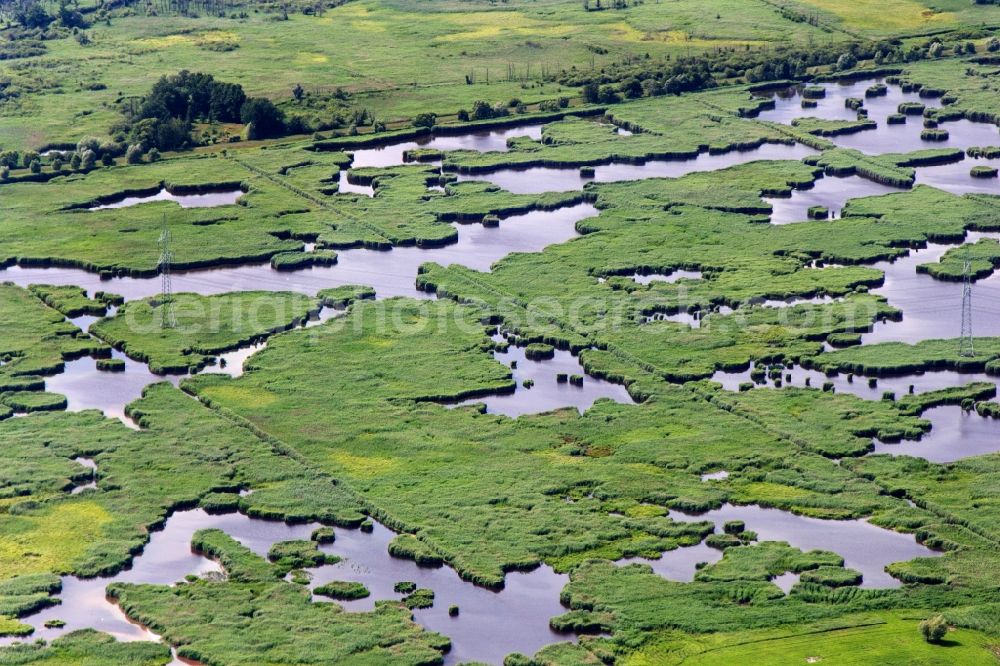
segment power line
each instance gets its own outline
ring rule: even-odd
[[[162,231],[159,240],[160,251],[159,268],[161,276],[161,328],[176,328],[176,318],[174,310],[171,273],[170,268],[173,258],[170,242],[170,233],[167,223],[166,215],[164,215]]]
[[[967,243],[964,251],[963,274],[963,293],[962,306],[961,335],[959,349],[959,356],[966,357],[975,357],[972,323],[972,301],[971,258],[969,246]]]

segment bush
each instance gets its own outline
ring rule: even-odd
[[[140,144],[133,144],[128,147],[125,156],[127,164],[137,164],[142,162],[144,150]]]
[[[248,126],[248,138],[252,140],[275,137],[284,134],[286,130],[284,114],[271,101],[264,98],[249,98],[243,105],[240,112],[241,121]]]
[[[436,115],[433,113],[419,113],[414,119],[412,124],[416,127],[421,127],[432,128],[436,123]]]
[[[41,172],[41,164],[40,160],[36,159],[29,164],[29,169],[33,174],[37,174]]]
[[[924,620],[920,622],[919,627],[921,633],[926,641],[930,643],[937,643],[944,637],[948,629],[947,624],[943,616],[940,614]]]
[[[94,168],[96,164],[96,151],[89,149],[82,153],[81,162],[81,166],[84,171],[88,171]]]
[[[841,71],[851,69],[857,65],[857,61],[855,57],[851,52],[840,55],[836,63],[836,69]]]
[[[100,151],[101,147],[101,143],[99,139],[95,137],[83,137],[77,142],[76,152],[82,154],[88,150],[92,150],[96,153]]]
[[[159,160],[161,156],[159,150],[155,147],[150,149],[148,156],[148,162],[155,162]]]
[[[493,117],[493,108],[489,103],[482,100],[478,100],[473,103],[471,115],[471,119],[478,120],[488,119]]]

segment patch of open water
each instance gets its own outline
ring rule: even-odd
[[[452,650],[444,657],[447,664],[476,660],[500,665],[505,654],[516,651],[532,654],[548,643],[574,639],[571,635],[557,633],[548,627],[549,618],[567,611],[559,602],[559,593],[569,578],[544,566],[529,572],[509,572],[503,590],[488,590],[464,581],[449,567],[429,568],[388,555],[387,546],[396,534],[376,522],[372,533],[335,527],[336,542],[321,546],[324,551],[344,558],[338,563],[311,570],[314,585],[333,580],[354,580],[364,583],[373,594],[364,600],[337,603],[354,612],[372,610],[377,599],[401,599],[392,587],[398,581],[411,581],[435,591],[434,607],[415,611],[415,620],[430,630],[440,632],[452,638]],[[55,637],[87,626],[110,634],[123,641],[160,639],[153,632],[129,620],[117,605],[105,599],[105,588],[113,582],[172,585],[190,574],[199,575],[222,571],[216,562],[190,550],[190,539],[198,529],[219,528],[262,557],[275,542],[308,538],[319,523],[294,524],[251,518],[241,514],[210,514],[200,509],[174,512],[162,529],[152,533],[149,542],[130,568],[114,576],[89,579],[63,576],[60,603],[23,619],[37,629],[30,639]],[[65,627],[44,628],[45,621],[57,619],[66,622]],[[459,605],[460,613],[456,618],[448,615],[448,606]],[[0,639],[0,645],[12,643],[17,639]]]
[[[756,532],[760,541],[783,541],[803,550],[821,549],[835,552],[844,558],[846,567],[860,571],[864,578],[861,588],[888,588],[899,587],[903,584],[884,571],[886,565],[919,557],[931,557],[942,555],[918,543],[912,534],[905,534],[881,528],[863,520],[826,520],[797,515],[787,511],[751,505],[746,506],[727,504],[718,509],[696,514],[688,514],[676,511],[669,512],[669,518],[682,522],[713,521],[717,526],[729,521],[743,520],[747,530]]]
[[[235,204],[244,193],[241,189],[223,190],[202,193],[174,194],[165,188],[161,188],[157,193],[143,196],[128,196],[103,204],[91,207],[87,210],[95,211],[99,210],[123,208],[155,201],[174,201],[184,208],[214,207]]]

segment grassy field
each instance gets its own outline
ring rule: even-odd
[[[655,664],[727,664],[748,660],[765,664],[798,664],[821,663],[849,664],[892,663],[917,663],[930,665],[990,663],[992,650],[995,646],[988,637],[977,631],[959,629],[950,631],[940,646],[914,640],[918,622],[925,616],[920,613],[895,613],[847,618],[829,623],[832,627],[809,625],[777,631],[773,630],[666,640],[642,650],[625,661],[628,666],[651,666]]]
[[[242,83],[250,93],[287,101],[297,83],[313,94],[329,94],[339,87],[356,95],[351,102],[385,120],[411,118],[424,110],[449,115],[477,100],[502,101],[516,97],[530,103],[571,93],[543,76],[548,72],[602,67],[647,54],[657,61],[725,49],[761,48],[772,43],[833,46],[857,38],[886,38],[976,27],[1000,22],[1000,11],[991,5],[968,5],[957,0],[933,6],[914,0],[894,0],[889,8],[835,0],[788,2],[713,0],[707,4],[690,0],[639,3],[624,10],[585,11],[578,0],[492,4],[425,2],[418,5],[380,0],[360,0],[310,15],[253,9],[241,18],[114,14],[109,24],[95,21],[85,46],[70,38],[48,41],[46,54],[4,64],[0,70],[22,94],[5,100],[0,129],[0,147],[35,148],[52,143],[75,143],[82,135],[103,134],[118,115],[111,107],[118,97],[144,95],[157,77],[197,65],[220,80]]]
[[[989,48],[1000,8],[957,1],[890,0],[881,5],[833,0],[650,0],[612,9],[574,0],[357,0],[335,7],[237,2],[220,16],[200,5],[183,15],[155,4],[92,8],[84,38],[60,27],[6,41],[38,41],[42,54],[0,60],[0,148],[21,150],[108,134],[129,98],[145,96],[159,76],[191,68],[274,100],[287,113],[326,118],[366,109],[365,117],[312,135],[233,141],[129,160],[115,147],[108,164],[11,166],[0,177],[0,264],[80,268],[106,276],[154,277],[162,269],[160,235],[169,230],[175,271],[251,264],[288,270],[364,256],[348,249],[432,248],[453,243],[473,224],[504,226],[512,216],[582,204],[594,206],[571,240],[503,257],[487,270],[425,262],[411,280],[435,299],[380,298],[364,284],[322,290],[172,295],[177,327],[165,327],[161,297],[121,302],[70,286],[0,284],[0,633],[21,633],[34,611],[54,603],[61,575],[91,576],[121,572],[173,510],[193,507],[331,526],[370,527],[372,518],[397,531],[388,548],[393,556],[452,568],[468,582],[499,589],[513,572],[545,564],[570,577],[551,628],[601,633],[508,659],[509,666],[795,663],[994,664],[1000,643],[1000,454],[936,464],[917,457],[873,455],[874,441],[917,440],[934,428],[923,414],[939,404],[996,410],[989,381],[876,401],[814,385],[779,386],[791,366],[876,376],[945,369],[1000,374],[1000,337],[977,337],[975,359],[958,356],[954,340],[836,347],[906,313],[872,291],[885,279],[875,262],[897,259],[929,243],[955,244],[939,261],[919,268],[942,280],[959,278],[967,233],[1000,231],[996,198],[915,185],[917,166],[960,160],[956,149],[872,155],[836,147],[831,138],[869,124],[808,118],[788,125],[756,119],[771,102],[749,83],[830,73],[835,55],[892,37],[903,50],[868,53],[860,63],[943,102],[926,120],[1000,120],[996,57]],[[163,585],[115,585],[109,592],[129,617],[150,627],[185,658],[219,665],[441,663],[450,639],[421,628],[405,602],[380,602],[372,612],[348,612],[284,577],[290,570],[330,562],[313,541],[281,542],[264,559],[220,530],[198,531],[192,545],[221,562],[227,575]],[[753,527],[678,518],[726,505],[754,505],[824,520],[865,520],[939,552],[885,566],[901,586],[873,590],[841,553],[760,539]],[[138,431],[97,411],[67,412],[64,396],[45,392],[45,380],[78,356],[109,357],[113,346],[159,373],[201,370],[218,354],[267,339],[237,377],[211,372],[149,386],[126,410]],[[456,177],[532,168],[580,169],[746,151],[768,143],[810,147],[803,160],[763,160],[670,178],[587,182],[574,191],[521,194]],[[579,359],[579,374],[551,379],[589,387],[598,378],[623,385],[630,397],[513,418],[459,402],[539,389],[497,358],[511,347]],[[390,137],[409,142],[454,132],[459,108],[475,112],[470,128],[509,127],[528,118],[544,125],[539,139],[514,137],[503,152],[417,150],[421,162],[364,167],[357,154]],[[0,664],[159,666],[171,658],[163,644],[125,644],[85,631],[48,643],[0,649]],[[770,225],[771,200],[812,188],[830,176],[852,176],[900,188],[890,195],[850,199],[836,218]],[[617,559],[658,557],[700,543],[723,552],[682,584]],[[648,90],[658,72],[698,78],[673,67],[692,55],[722,66],[681,96]],[[184,207],[168,200],[104,207],[165,190],[174,196],[226,192],[232,199],[218,207]],[[712,375],[751,369],[774,384],[724,391]],[[977,278],[986,279],[998,264],[995,240],[969,245]],[[775,63],[799,47],[790,70],[725,69],[773,54]],[[950,630],[939,644],[923,640],[918,622],[941,613]],[[343,580],[320,590],[335,599],[359,598],[369,590]],[[300,325],[321,307],[343,308],[342,315],[308,328]],[[418,114],[439,114],[449,128],[414,127]],[[802,578],[785,594],[774,579],[789,572]],[[66,317],[101,317],[86,334]],[[201,130],[246,131],[234,118]],[[372,196],[345,192],[345,182],[370,187]],[[73,460],[92,457],[96,472]]]

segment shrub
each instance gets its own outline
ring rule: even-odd
[[[96,151],[88,149],[82,154],[81,161],[81,166],[83,170],[88,171],[94,168],[96,164]]]
[[[140,144],[132,144],[127,148],[125,156],[127,164],[137,164],[142,162],[144,150]]]
[[[100,151],[101,143],[98,138],[90,136],[81,138],[77,143],[76,152],[82,154],[88,150],[94,151],[95,153]]]
[[[943,616],[940,614],[924,620],[920,622],[919,627],[921,633],[926,641],[930,643],[937,643],[944,637],[948,629],[947,624]]]
[[[41,172],[41,164],[40,160],[36,159],[29,164],[29,169],[33,174],[37,174]]]
[[[148,153],[148,162],[155,162],[159,160],[161,156],[159,151],[156,147],[152,147]]]
[[[248,140],[276,137],[284,134],[286,129],[284,114],[270,100],[263,98],[249,98],[243,104],[240,111],[241,121],[248,126]]]
[[[840,55],[836,63],[836,70],[847,70],[853,68],[857,65],[857,61],[855,57],[851,52]]]
[[[436,123],[436,114],[432,113],[419,113],[414,119],[412,124],[416,127],[421,127],[432,128]]]

